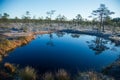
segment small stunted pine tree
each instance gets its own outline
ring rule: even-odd
[[[98,9],[93,11],[92,14],[92,15],[97,16],[98,20],[99,18],[100,24],[100,31],[103,31],[104,33],[104,24],[105,18],[112,14],[114,14],[114,12],[112,12],[109,10],[108,9],[105,5],[106,4],[100,4],[100,7]]]

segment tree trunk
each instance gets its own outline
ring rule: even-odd
[[[100,30],[101,32],[102,24],[102,15],[100,15]]]
[[[102,32],[104,32],[104,24],[102,22]]]

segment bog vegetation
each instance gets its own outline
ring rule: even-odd
[[[56,11],[54,10],[52,10],[45,13],[47,14],[46,18],[44,18],[40,16],[39,18],[35,18],[35,15],[33,18],[29,15],[32,14],[28,11],[26,11],[25,15],[20,18],[17,17],[17,16],[14,18],[10,18],[10,15],[7,13],[0,14],[0,36],[7,32],[7,33],[11,33],[18,32],[15,34],[19,33],[36,32],[40,33],[38,32],[42,30],[49,31],[51,31],[64,30],[62,29],[76,31],[80,30],[80,31],[85,29],[86,30],[87,28],[87,31],[91,30],[91,32],[86,32],[89,33],[94,33],[94,32],[101,35],[102,34],[108,33],[110,35],[115,35],[113,36],[119,35],[120,31],[120,17],[112,18],[109,16],[116,14],[110,10],[103,4],[101,4],[99,8],[93,11],[91,11],[89,18],[93,18],[91,20],[85,19],[78,13],[73,19],[69,20],[65,16],[60,14],[54,19],[52,17]],[[53,73],[51,72],[47,72],[43,74],[37,74],[37,71],[33,68],[28,66],[24,68],[20,69],[22,68],[17,67],[14,65],[9,63],[5,63],[4,66],[1,66],[0,64],[0,80],[114,80],[111,76],[109,77],[100,73],[95,72],[93,71],[83,72],[79,72],[73,76],[65,70],[64,69],[60,69],[57,71]],[[15,37],[13,40],[6,38],[5,39],[1,37],[0,40],[0,63],[4,57],[7,56],[8,51],[10,51],[22,45],[24,45],[31,41],[33,38],[34,40],[34,35],[31,36],[17,37]],[[116,40],[116,37],[113,37],[111,36],[113,40]],[[117,38],[119,42],[120,38],[117,37]],[[120,64],[119,63],[115,63],[118,64],[120,67]],[[110,72],[108,70],[108,68],[106,72]],[[96,40],[96,44],[98,41],[99,40]],[[105,72],[104,70],[103,72]]]

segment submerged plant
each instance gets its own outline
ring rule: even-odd
[[[35,69],[31,67],[28,66],[23,69],[19,71],[19,76],[21,80],[36,80],[37,75]]]

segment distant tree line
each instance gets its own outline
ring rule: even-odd
[[[53,21],[52,17],[56,11],[54,10],[53,10],[46,12],[47,16],[44,20],[41,16],[39,19],[34,18],[36,17],[34,16],[32,19],[30,16],[30,12],[28,11],[26,11],[26,14],[22,16],[22,17],[21,19],[17,17],[16,17],[13,19],[11,19],[9,14],[7,13],[0,14],[0,23],[12,22],[16,22],[29,23],[33,22],[42,23],[65,23],[74,24],[75,26],[84,25],[96,25],[98,26],[98,30],[101,31],[105,32],[104,31],[105,25],[111,25],[115,27],[120,27],[120,19],[119,17],[115,18],[111,18],[110,15],[115,14],[115,13],[109,10],[104,4],[100,4],[100,7],[96,10],[92,11],[92,16],[90,16],[88,17],[93,19],[91,20],[84,19],[80,14],[78,14],[75,16],[76,17],[71,20],[67,20],[67,17],[64,17],[66,16],[59,14]]]

